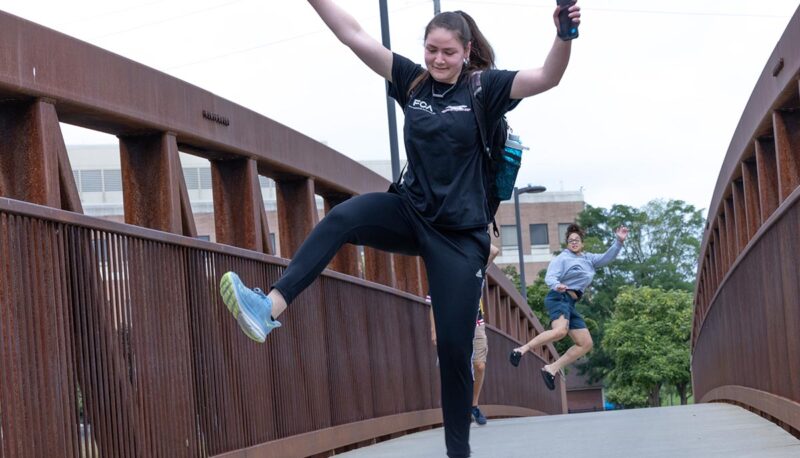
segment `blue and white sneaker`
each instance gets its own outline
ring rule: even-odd
[[[227,272],[223,276],[220,283],[220,293],[228,309],[237,321],[244,334],[251,339],[259,343],[263,343],[267,335],[274,329],[281,326],[280,322],[271,318],[272,302],[258,287],[252,290],[243,284],[235,272]]]

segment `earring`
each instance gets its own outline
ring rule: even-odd
[[[465,57],[463,60],[463,64],[466,65],[470,64],[469,63],[469,58]]]

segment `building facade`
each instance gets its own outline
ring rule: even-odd
[[[540,271],[547,268],[548,264],[561,249],[564,243],[567,226],[575,221],[578,215],[585,207],[582,191],[556,191],[537,194],[523,194],[519,196],[520,212],[521,242],[525,268],[525,276],[528,284],[532,283]],[[495,262],[501,268],[511,265],[519,269],[519,245],[517,233],[514,200],[502,202],[495,218],[500,234],[498,238],[492,237],[492,242],[502,251]]]

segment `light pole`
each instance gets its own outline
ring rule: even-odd
[[[522,240],[520,214],[519,201],[519,195],[526,193],[540,193],[546,191],[546,187],[542,186],[533,186],[529,185],[522,188],[514,188],[514,196],[516,220],[516,227],[519,258],[519,265],[520,269],[519,273],[520,283],[520,292],[524,300],[527,302],[526,285],[525,276],[524,257],[522,245]]]
[[[434,0],[434,14],[436,15],[440,13],[440,1],[438,0]]]
[[[390,153],[393,181],[398,181],[400,170],[400,166],[396,122],[395,101],[387,95],[386,97],[387,103],[387,108],[390,144]],[[380,0],[379,5],[381,24],[382,45],[388,49],[391,49],[389,28],[387,0]],[[389,84],[387,80],[386,84],[387,94]]]

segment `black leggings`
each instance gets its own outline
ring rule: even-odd
[[[469,456],[470,411],[473,386],[471,367],[472,344],[483,276],[488,258],[490,238],[485,228],[451,231],[435,229],[421,217],[402,196],[391,193],[371,193],[352,198],[336,206],[322,219],[302,245],[280,279],[273,286],[289,303],[319,275],[344,243],[363,245],[386,251],[422,256],[426,267],[436,327],[441,386],[442,408],[447,452],[450,457]]]

